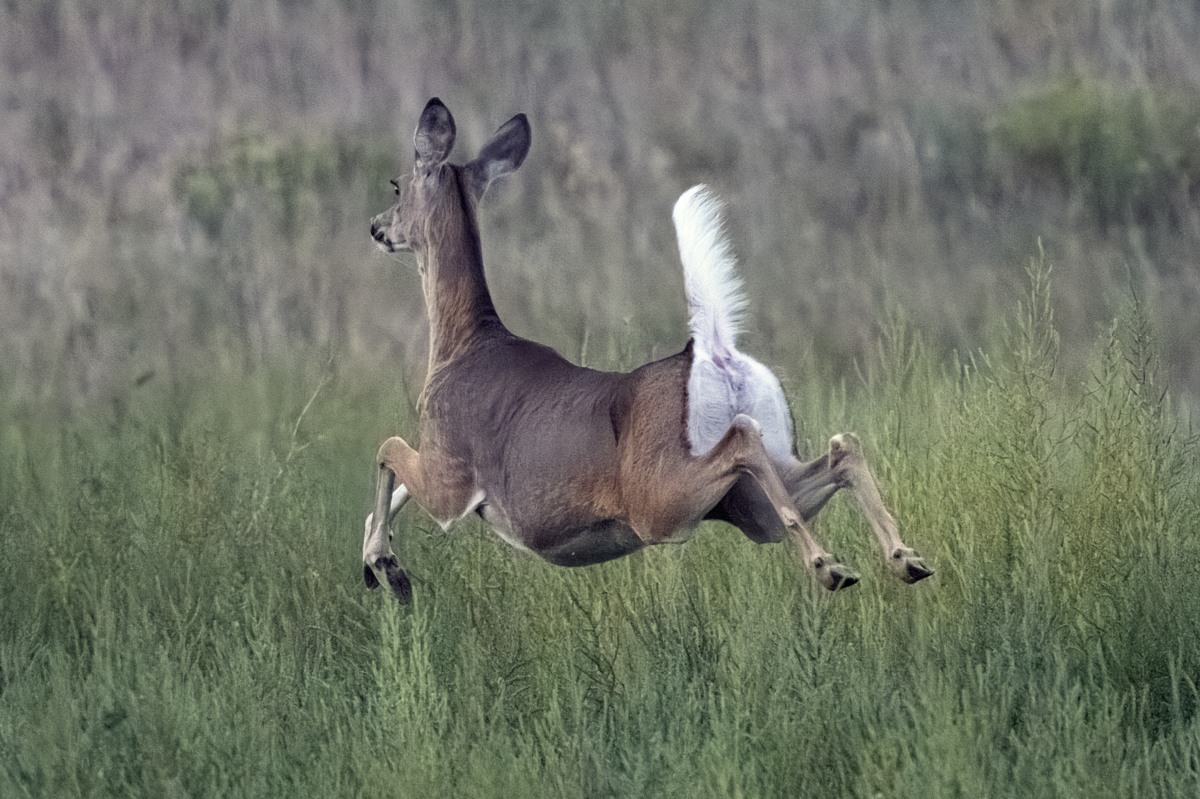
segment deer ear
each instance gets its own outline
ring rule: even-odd
[[[414,136],[416,167],[427,168],[439,165],[448,158],[456,137],[456,128],[454,120],[448,108],[435,96],[429,100],[420,117]]]
[[[531,129],[525,114],[517,114],[498,129],[483,147],[479,155],[464,167],[470,189],[477,200],[481,197],[490,183],[497,178],[515,171],[522,163],[530,149],[531,141]]]

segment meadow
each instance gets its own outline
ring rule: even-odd
[[[0,567],[0,796],[1059,797],[1200,796],[1200,439],[1200,313],[1200,7],[1186,0],[747,1],[676,3],[432,0],[28,0],[0,5]],[[374,488],[373,453],[387,434],[416,438],[415,403],[425,371],[426,319],[412,260],[375,253],[366,225],[392,201],[387,179],[408,169],[415,115],[436,94],[459,120],[460,162],[505,118],[528,112],[534,145],[524,167],[491,192],[480,220],[491,291],[509,327],[594,368],[627,368],[684,346],[685,310],[669,210],[681,190],[703,181],[728,202],[729,231],[751,301],[744,349],[775,368],[789,393],[802,456],[817,456],[833,432],[858,432],[905,538],[937,571],[916,587],[895,583],[848,498],[836,497],[819,517],[819,537],[864,576],[850,591],[827,594],[786,546],[756,546],[724,524],[705,524],[692,541],[573,571],[512,550],[471,518],[448,536],[411,506],[396,523],[416,597],[408,608],[362,586],[359,542]]]
[[[828,432],[852,428],[864,436],[884,490],[909,538],[938,572],[911,588],[885,574],[863,522],[839,496],[819,519],[822,537],[865,573],[861,585],[833,595],[817,587],[788,547],[753,545],[730,527],[708,522],[693,540],[586,569],[560,569],[512,550],[472,520],[448,535],[411,509],[396,524],[417,594],[410,608],[362,586],[358,550],[372,489],[372,449],[385,432],[413,433],[412,392],[392,373],[340,372],[332,362],[297,361],[249,378],[215,376],[186,390],[148,383],[125,404],[68,417],[5,405],[0,490],[4,611],[0,618],[0,794],[7,796],[972,796],[1179,797],[1200,790],[1200,539],[1200,450],[1159,381],[1152,328],[1134,296],[1096,344],[1083,377],[1063,368],[1052,317],[1053,273],[1043,255],[1030,261],[1028,292],[991,348],[960,362],[940,362],[900,317],[882,327],[875,353],[852,382],[828,378],[817,361],[782,363],[802,447],[818,450]]]

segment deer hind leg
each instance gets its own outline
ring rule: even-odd
[[[786,534],[799,545],[806,561],[826,588],[836,590],[854,585],[861,578],[857,573],[843,564],[820,545],[795,507],[781,478],[763,445],[761,428],[755,420],[740,413],[724,437],[706,457],[718,463],[727,462],[735,477],[713,515],[731,522],[753,540],[761,543],[778,541]]]
[[[842,433],[831,437],[827,455],[805,464],[796,461],[780,468],[787,491],[804,519],[811,521],[837,490],[849,489],[863,512],[887,560],[888,568],[900,579],[908,583],[915,583],[933,574],[918,552],[904,544],[899,535],[896,521],[887,510],[863,452],[860,440],[853,433]]]
[[[411,601],[411,582],[407,574],[401,567],[391,544],[392,537],[391,522],[410,497],[408,485],[415,476],[418,454],[402,439],[395,437],[386,440],[380,448],[377,458],[379,466],[376,495],[373,512],[366,518],[363,545],[363,579],[369,589],[377,588],[381,584],[377,573],[381,572],[398,600],[405,604]]]

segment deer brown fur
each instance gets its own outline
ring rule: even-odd
[[[902,545],[854,436],[834,436],[828,454],[806,465],[793,457],[791,433],[772,420],[766,431],[758,419],[734,406],[716,408],[730,418],[701,445],[688,421],[698,405],[713,398],[688,396],[698,365],[711,366],[691,341],[681,352],[623,374],[574,366],[548,347],[511,334],[495,311],[484,275],[475,206],[491,181],[518,168],[529,150],[531,133],[525,115],[515,116],[495,133],[476,158],[461,167],[447,162],[455,137],[455,123],[448,109],[435,97],[424,109],[416,130],[412,176],[395,182],[399,201],[372,221],[372,237],[388,252],[407,249],[416,253],[430,324],[429,367],[420,402],[419,452],[398,436],[385,440],[378,452],[379,479],[375,507],[364,530],[364,580],[374,588],[381,573],[401,601],[410,599],[411,583],[391,547],[390,520],[411,498],[444,527],[475,511],[507,541],[559,565],[576,566],[600,562],[684,535],[707,517],[731,522],[757,542],[795,538],[822,584],[833,590],[854,584],[859,577],[816,543],[806,523],[838,489],[851,487],[899,577],[912,583],[932,573],[914,551]],[[750,368],[752,389],[782,404],[782,391],[765,367],[733,350],[738,368]]]

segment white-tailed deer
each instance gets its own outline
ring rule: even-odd
[[[849,488],[863,509],[895,575],[913,583],[932,574],[917,552],[904,545],[878,491],[857,439],[849,433],[832,437],[827,455],[805,464],[795,457],[791,421],[781,385],[770,370],[734,347],[739,318],[746,304],[721,227],[716,200],[700,185],[683,194],[673,209],[690,311],[691,340],[681,352],[626,373],[597,371],[572,364],[547,347],[512,334],[499,319],[485,280],[475,206],[492,181],[519,168],[531,145],[527,117],[518,114],[498,129],[475,159],[461,166],[447,162],[457,131],[449,110],[435,97],[423,110],[415,134],[415,160],[411,176],[393,181],[399,201],[372,221],[372,236],[385,251],[411,250],[416,256],[430,323],[429,365],[420,403],[420,452],[398,437],[387,438],[378,451],[379,478],[374,511],[366,520],[363,548],[364,582],[373,589],[382,575],[401,602],[410,599],[412,585],[391,547],[391,520],[411,497],[444,528],[475,511],[506,541],[564,567],[594,564],[684,536],[705,518],[728,521],[757,543],[794,538],[823,586],[833,590],[853,585],[860,577],[817,544],[806,524],[840,488]]]

